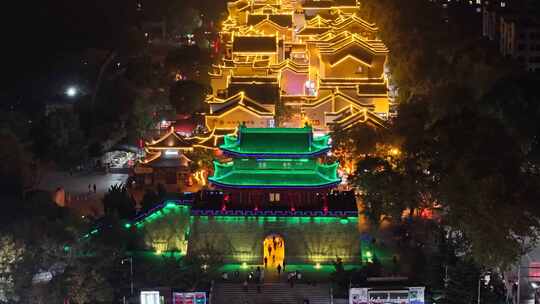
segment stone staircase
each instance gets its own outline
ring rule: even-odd
[[[248,291],[244,291],[243,287],[241,283],[215,283],[213,290],[211,304],[302,304],[305,299],[309,300],[310,304],[330,304],[330,285],[326,284],[318,284],[314,286],[305,284],[295,284],[292,289],[288,283],[266,283],[261,285],[261,293],[257,293],[257,289],[255,284],[249,284]]]

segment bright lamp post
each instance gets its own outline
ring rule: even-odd
[[[130,264],[130,292],[131,298],[133,295],[133,290],[134,292],[133,283],[133,261],[132,257],[129,257],[121,260],[121,264],[123,264],[129,262]]]

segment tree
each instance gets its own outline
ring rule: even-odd
[[[28,153],[15,135],[6,129],[0,131],[0,141],[3,147],[0,152],[0,192],[4,195],[22,198],[25,191],[33,187],[39,180],[39,170]]]
[[[190,255],[183,259],[180,265],[180,269],[182,284],[187,290],[192,291],[198,290],[202,288],[207,288],[212,278],[216,276],[219,269],[223,264],[223,253],[216,249],[213,244],[206,243],[203,246],[199,246],[198,249],[193,251]]]
[[[112,289],[104,277],[91,265],[78,265],[67,270],[65,282],[67,287],[67,295],[73,302],[78,304],[97,303],[111,303],[113,298],[113,291]]]
[[[172,106],[176,109],[177,113],[182,113],[191,114],[198,111],[201,107],[206,96],[207,91],[204,86],[196,82],[187,80],[189,81],[180,81],[176,82],[171,86],[170,95],[170,102]]]
[[[175,35],[182,35],[191,34],[198,28],[202,25],[201,15],[199,11],[195,8],[191,7],[187,7],[183,1],[177,0],[172,3],[172,4],[168,12],[167,20],[171,34]]]
[[[35,124],[32,131],[33,143],[33,153],[39,158],[46,161],[51,160],[55,162],[59,165],[66,168],[81,164],[87,157],[87,145],[84,134],[80,127],[78,116],[74,113],[70,111],[58,110],[47,116],[43,117],[41,121]]]
[[[138,95],[135,99],[129,118],[129,126],[130,126],[128,135],[132,140],[144,138],[147,138],[149,132],[156,128],[157,124],[167,116],[174,115],[174,111],[171,107],[164,93],[159,92],[150,92]]]
[[[540,195],[538,188],[540,184],[537,122],[539,117],[538,93],[533,84],[538,82],[537,77],[514,71],[507,60],[503,59],[478,39],[476,34],[468,29],[466,20],[473,16],[460,10],[458,5],[444,9],[439,5],[420,1],[369,0],[363,2],[362,15],[376,22],[381,30],[381,38],[392,51],[389,62],[391,83],[398,87],[399,95],[399,115],[390,130],[399,143],[403,157],[397,165],[385,166],[374,172],[358,173],[358,181],[365,191],[364,196],[372,208],[374,219],[379,214],[398,214],[399,209],[411,206],[436,205],[440,207],[443,224],[464,237],[464,253],[474,257],[475,261],[483,266],[503,268],[513,263],[521,253],[521,239],[537,240],[540,223],[540,212],[534,206]]]
[[[15,291],[15,278],[18,265],[21,263],[25,250],[24,246],[21,242],[17,242],[9,235],[1,235],[0,238],[0,302],[4,303],[7,302],[16,301],[18,298]]]
[[[285,105],[284,103],[280,102],[276,102],[276,106],[275,125],[278,127],[283,127],[284,123],[292,118],[295,112],[293,107]]]
[[[144,97],[138,96],[135,100],[132,111],[131,122],[134,132],[134,138],[144,138],[149,131],[154,126],[156,122],[152,111],[152,107],[150,103]]]
[[[333,154],[340,162],[341,166],[345,168],[348,174],[352,174],[355,170],[354,165],[361,159],[367,155],[375,153],[377,150],[377,144],[386,142],[385,133],[387,131],[381,130],[377,130],[372,126],[365,124],[360,124],[351,128],[332,131],[332,138]]]
[[[110,216],[114,218],[124,219],[128,219],[132,218],[135,214],[135,202],[123,184],[115,184],[117,185],[112,185],[108,191],[103,198],[103,203],[105,215]]]
[[[141,210],[142,212],[146,212],[155,207],[155,206],[160,204],[160,200],[159,197],[156,192],[150,189],[146,189],[141,202]]]
[[[202,149],[195,149],[187,153],[186,156],[193,162],[190,162],[190,168],[191,172],[196,172],[200,170],[205,170],[207,175],[210,175],[210,173],[213,169],[213,162],[215,158],[214,150],[205,149],[201,148]]]

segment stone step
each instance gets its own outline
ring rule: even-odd
[[[261,285],[261,292],[257,293],[255,284],[248,285],[248,291],[244,291],[242,283],[219,283],[214,286],[214,290],[212,296],[212,304],[294,304],[303,303],[304,299],[308,299],[311,304],[328,304],[330,301],[329,297],[330,289],[329,285],[325,284],[321,284],[314,286],[303,284],[295,284],[292,289],[287,283],[266,283]]]

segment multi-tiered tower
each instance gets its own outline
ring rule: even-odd
[[[312,127],[307,126],[300,128],[249,128],[241,126],[236,135],[225,136],[225,142],[220,148],[227,155],[231,157],[230,161],[223,163],[215,162],[214,176],[209,179],[212,184],[228,192],[230,196],[225,202],[222,208],[237,209],[263,209],[306,210],[328,211],[326,196],[328,190],[340,182],[337,172],[338,163],[324,164],[320,160],[330,149],[328,136],[313,137]]]

